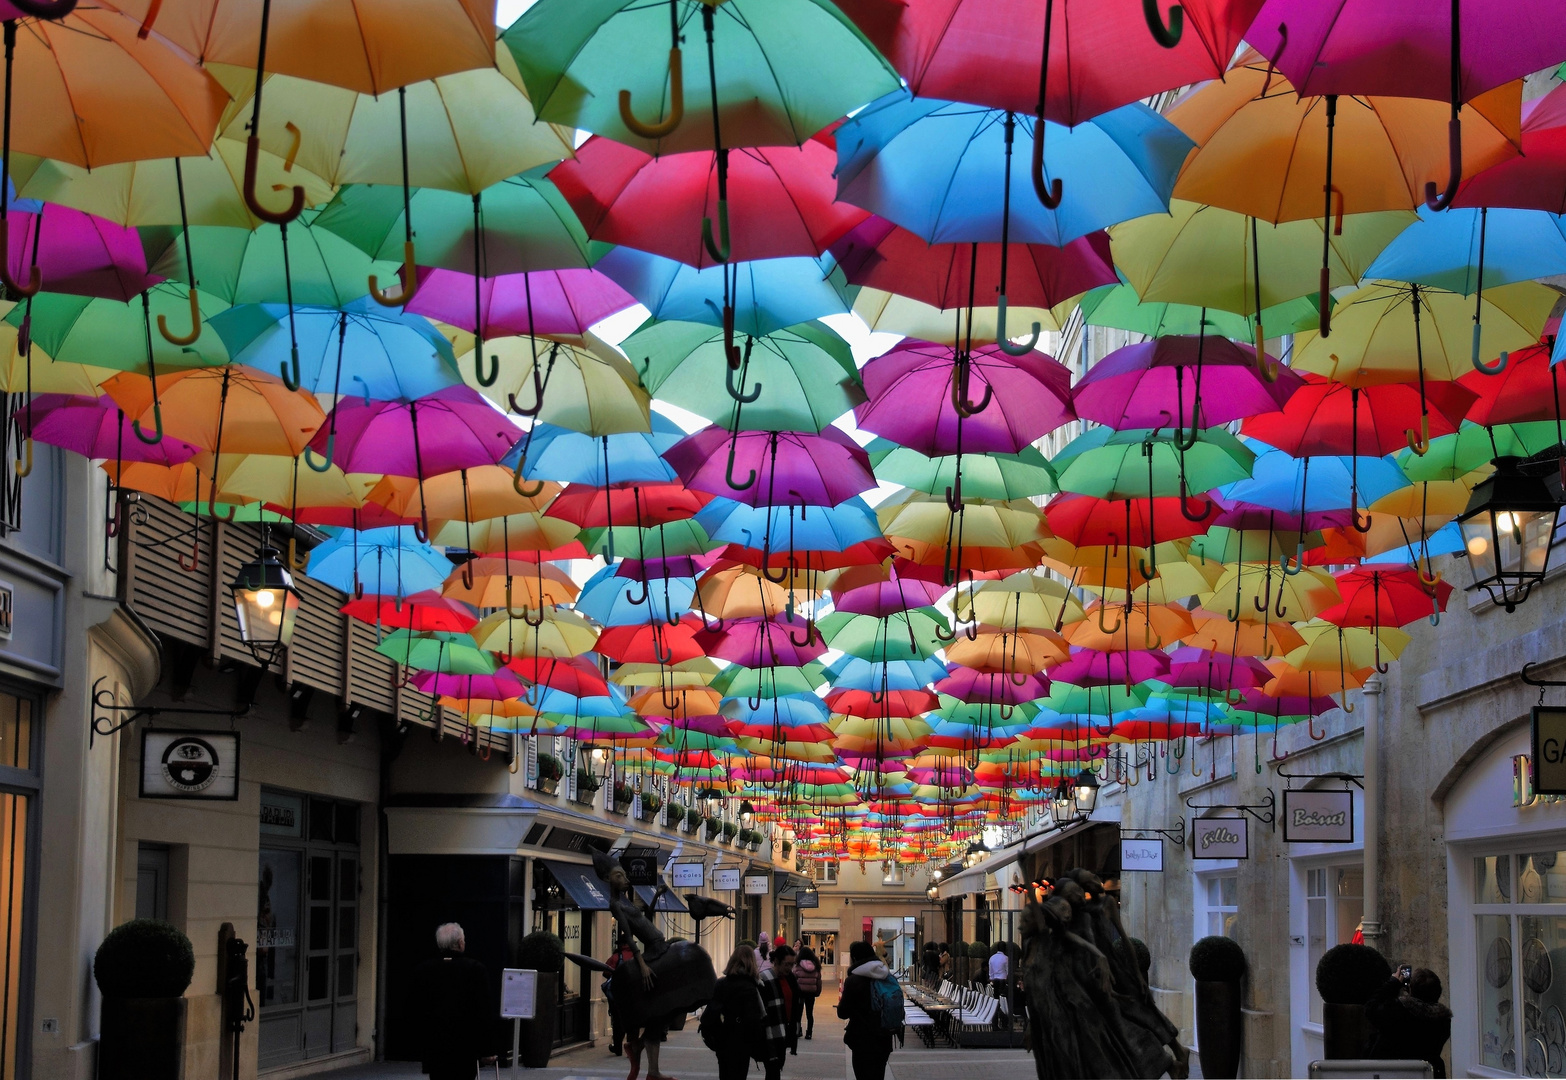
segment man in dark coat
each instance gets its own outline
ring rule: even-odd
[[[414,973],[413,984],[419,988],[423,999],[417,1012],[423,1023],[423,1070],[433,1080],[474,1080],[481,1058],[486,1065],[494,1060],[493,1040],[498,1009],[484,964],[464,955],[465,939],[461,925],[447,922],[436,930],[436,942],[441,954],[421,964]]]
[[[1390,978],[1365,1002],[1366,1017],[1373,1029],[1367,1057],[1380,1060],[1425,1060],[1432,1065],[1435,1077],[1446,1077],[1442,1051],[1450,1037],[1452,1012],[1439,1001],[1442,991],[1441,982],[1434,972],[1422,968],[1412,970],[1407,976]]]

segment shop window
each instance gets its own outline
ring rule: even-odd
[[[1566,852],[1541,852],[1513,855],[1482,856],[1474,859],[1476,938],[1475,974],[1478,982],[1479,1065],[1523,1076],[1566,1077]]]
[[[1354,941],[1358,935],[1363,914],[1363,865],[1323,867],[1308,870],[1306,884],[1308,971],[1314,974],[1317,964],[1326,950],[1338,944]],[[1310,990],[1311,999],[1310,1020],[1321,1024],[1323,1017],[1322,1001],[1312,978]]]
[[[1198,900],[1200,907],[1201,932],[1205,936],[1222,936],[1235,937],[1238,915],[1237,891],[1238,877],[1235,873],[1201,875],[1198,879]]]
[[[28,898],[38,847],[37,798],[40,786],[33,746],[33,720],[40,703],[35,699],[0,690],[0,1080],[8,1080],[31,1075],[31,1067],[21,1049],[30,1020],[30,994],[23,994],[22,974],[34,947],[33,910]]]
[[[902,864],[895,861],[885,868],[882,879],[882,885],[904,885],[904,868]]]

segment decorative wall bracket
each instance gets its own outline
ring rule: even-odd
[[[1154,835],[1164,838],[1178,847],[1184,848],[1186,841],[1186,837],[1184,828],[1176,829],[1143,828],[1141,829],[1121,829],[1121,836],[1133,839],[1147,839]]]
[[[216,709],[125,705],[116,704],[112,690],[100,687],[106,678],[100,677],[93,685],[93,716],[90,723],[89,746],[91,750],[97,736],[107,737],[142,720],[151,720],[161,716],[221,716],[234,720],[248,712],[249,705],[232,709]]]
[[[1184,804],[1192,810],[1235,810],[1252,817],[1276,831],[1276,794],[1269,788],[1266,798],[1259,804],[1196,804],[1187,799]]]
[[[1317,774],[1308,774],[1290,773],[1279,767],[1277,771],[1278,775],[1288,780],[1314,780],[1323,779],[1338,780],[1344,782],[1346,790],[1348,783],[1363,789],[1364,774],[1352,774],[1336,771]]]
[[[1528,685],[1540,688],[1557,688],[1566,687],[1566,681],[1538,679],[1530,677],[1530,669],[1542,665],[1538,662],[1530,662],[1523,665],[1519,676],[1522,682]]]

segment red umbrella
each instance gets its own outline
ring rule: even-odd
[[[832,712],[866,718],[895,717],[910,718],[935,709],[939,703],[935,693],[924,689],[902,690],[891,689],[879,692],[863,690],[843,689],[828,694],[825,699]]]
[[[537,685],[559,690],[577,697],[590,697],[609,696],[608,684],[591,655],[583,655],[565,658],[512,657],[506,666],[527,680]]]
[[[572,484],[549,505],[546,516],[570,522],[582,528],[603,528],[616,522],[622,527],[634,521],[641,527],[646,528],[692,517],[715,496],[708,493],[692,491],[679,484],[639,484],[631,483],[604,488],[583,484]]]
[[[1046,521],[1054,534],[1078,547],[1094,547],[1124,545],[1146,548],[1154,544],[1205,533],[1209,527],[1204,513],[1195,521],[1181,512],[1182,500],[1177,497],[1162,497],[1150,499],[1104,499],[1078,494],[1064,494],[1052,500],[1044,509]],[[1204,497],[1198,497],[1198,504],[1211,502]]]
[[[654,158],[631,146],[595,136],[578,149],[576,158],[562,162],[548,174],[575,211],[592,239],[647,251],[700,268],[716,265],[702,241],[702,222],[717,215],[719,153],[696,151]],[[726,152],[728,164],[730,260],[742,261],[791,256],[817,256],[867,216],[866,211],[836,201],[835,153],[813,139],[798,147],[737,148]]]
[[[447,598],[437,591],[429,590],[400,598],[367,594],[344,604],[338,611],[361,621],[391,628],[403,628],[418,631],[446,631],[464,633],[476,625],[478,620],[471,607],[464,603]]]
[[[594,649],[602,655],[622,663],[676,664],[703,656],[705,652],[695,639],[699,624],[695,615],[688,615],[675,624],[648,623],[604,628]]]
[[[1319,617],[1342,627],[1402,627],[1425,617],[1438,618],[1439,611],[1444,611],[1453,587],[1444,581],[1427,582],[1415,569],[1379,570],[1362,567],[1335,576],[1343,599],[1340,603],[1321,612]]]
[[[888,220],[872,216],[835,243],[831,250],[850,283],[904,295],[942,309],[961,309],[973,302],[989,305],[1000,290],[1001,249],[1000,243],[930,243]],[[1049,307],[1098,286],[1117,283],[1107,234],[1099,230],[1059,248],[1044,244],[1013,244],[1009,255],[1008,302],[1016,306]]]
[[[794,549],[772,550],[769,555],[764,549],[730,544],[722,550],[720,558],[754,567],[776,570],[790,569],[797,573],[816,572],[879,564],[892,555],[895,549],[892,544],[883,539],[863,541],[841,551],[809,549]]]
[[[1524,105],[1525,114],[1521,128],[1521,155],[1497,164],[1464,181],[1452,205],[1466,207],[1503,207],[1544,210],[1556,214],[1566,213],[1566,86],[1559,86],[1544,97]]]
[[[1550,362],[1550,346],[1543,343],[1510,353],[1510,363],[1499,372],[1477,371],[1460,376],[1458,383],[1477,394],[1478,400],[1467,410],[1466,418],[1474,423],[1486,426],[1539,421],[1556,421],[1559,415],[1558,376]]]
[[[1406,432],[1421,425],[1421,397],[1419,388],[1409,384],[1385,384],[1353,389],[1315,374],[1304,374],[1305,385],[1291,396],[1282,411],[1255,416],[1243,422],[1240,432],[1296,457],[1390,454],[1408,445]],[[1467,386],[1454,382],[1425,382],[1424,397],[1430,407],[1430,438],[1455,433],[1477,396]]]

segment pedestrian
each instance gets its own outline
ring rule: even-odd
[[[1451,1034],[1452,1011],[1440,1003],[1442,987],[1439,977],[1432,971],[1424,968],[1412,969],[1405,965],[1367,1000],[1365,1007],[1366,1018],[1373,1029],[1367,1056],[1372,1059],[1422,1059],[1431,1064],[1435,1078],[1446,1076],[1442,1052]]]
[[[770,942],[764,935],[756,947],[759,970],[764,974],[771,968],[770,953]]]
[[[754,948],[742,943],[734,949],[721,977],[717,982],[700,1021],[699,1031],[704,1043],[717,1056],[719,1080],[746,1080],[754,1049],[762,1043],[765,1023],[765,1010],[760,993],[760,976]]]
[[[415,970],[412,983],[420,989],[422,1000],[417,1011],[423,1023],[422,1070],[433,1080],[474,1080],[480,1062],[487,1065],[494,1063],[495,1017],[499,1015],[496,988],[492,987],[484,964],[465,955],[465,937],[462,927],[454,922],[439,926],[434,936],[439,955],[424,962]]]
[[[996,945],[988,961],[988,973],[992,988],[996,997],[1003,1000],[1007,998],[1009,974],[1009,959],[1004,942]]]
[[[950,948],[947,943],[943,942],[939,944],[939,956],[938,973],[941,980],[946,981],[950,979],[953,968],[953,960]]]
[[[885,964],[876,957],[874,947],[868,942],[854,940],[849,949],[849,973],[843,984],[837,1007],[837,1016],[847,1022],[843,1039],[850,1051],[855,1080],[885,1080],[887,1062],[893,1049],[893,1039],[901,1033],[901,1022],[889,1023],[889,1017],[900,1017],[902,1013],[902,991]]]
[[[795,954],[789,946],[783,945],[771,951],[772,968],[761,974],[761,997],[766,1010],[766,1045],[764,1061],[767,1080],[780,1080],[785,1055],[797,1053],[798,1022],[803,1008],[802,996],[793,973]]]
[[[611,1055],[620,1056],[622,1052],[625,1033],[620,1022],[620,1012],[615,1007],[612,989],[613,973],[623,961],[636,959],[636,953],[629,939],[622,938],[620,946],[606,961],[609,969],[602,983],[602,988],[608,1008],[611,1025],[611,1043],[609,1049]]]
[[[822,992],[822,979],[821,962],[809,946],[802,946],[798,952],[798,959],[794,968],[794,974],[803,1002],[803,1015],[805,1027],[803,1038],[810,1041],[813,1037],[815,1002]]]

